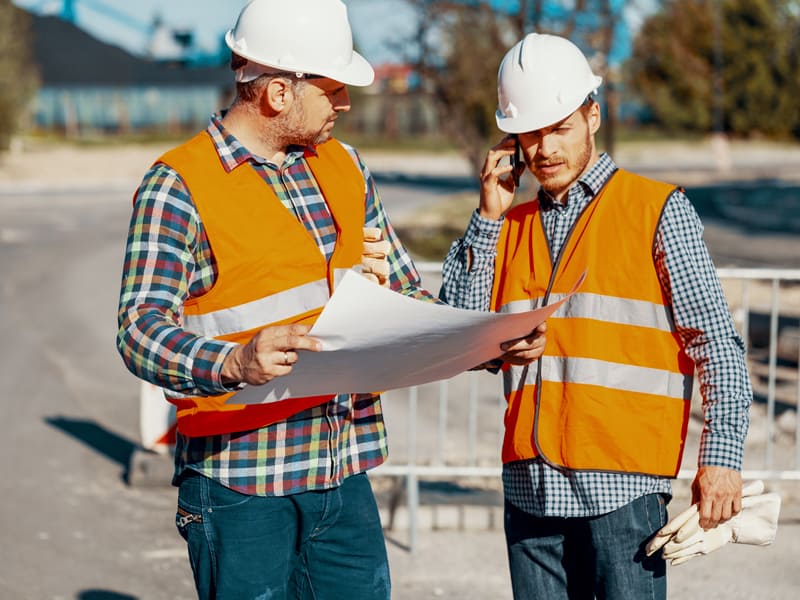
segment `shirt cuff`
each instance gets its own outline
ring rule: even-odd
[[[717,466],[729,468],[734,470],[741,471],[743,462],[743,443],[741,440],[709,435],[702,436],[698,458],[698,466]]]
[[[236,383],[226,384],[222,382],[221,371],[225,360],[229,354],[238,344],[219,340],[211,340],[202,344],[194,358],[192,368],[192,377],[198,390],[209,395],[217,395],[231,392],[240,388],[242,384]]]
[[[473,253],[480,252],[494,253],[501,231],[504,219],[502,216],[499,220],[493,220],[481,217],[477,209],[473,213],[470,221],[464,236],[464,244],[472,249]]]

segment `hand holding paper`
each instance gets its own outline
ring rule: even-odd
[[[418,300],[372,284],[354,271],[347,272],[308,335],[322,342],[322,351],[317,353],[301,353],[290,374],[277,378],[262,386],[248,386],[227,400],[232,404],[250,404],[276,401],[292,397],[314,396],[329,393],[366,393],[417,385],[451,377],[501,355],[501,344],[506,341],[526,338],[568,299],[570,295],[549,306],[521,313],[503,314],[465,310]]]

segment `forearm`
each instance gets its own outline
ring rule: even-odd
[[[475,211],[463,237],[452,244],[443,266],[443,280],[439,298],[452,306],[472,310],[489,311],[494,275],[497,241],[503,221],[493,221],[481,218]]]
[[[228,391],[222,382],[221,371],[225,359],[236,344],[196,336],[169,322],[159,310],[142,305],[121,306],[119,317],[120,323],[117,339],[117,347],[127,368],[137,377],[159,386],[182,394],[203,396],[220,394]]]
[[[145,177],[134,204],[127,241],[119,301],[117,347],[128,369],[140,378],[160,386],[183,394],[212,395],[226,391],[220,380],[220,369],[233,344],[197,336],[182,329],[180,320],[185,299],[211,288],[216,277],[211,254],[201,230],[199,218],[183,183],[174,171],[162,164],[153,168]]]

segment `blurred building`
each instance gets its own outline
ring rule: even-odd
[[[138,58],[118,47],[101,42],[70,22],[55,16],[43,16],[31,14],[31,29],[33,54],[40,79],[40,88],[32,108],[32,124],[34,128],[62,130],[69,135],[88,133],[117,133],[167,130],[176,132],[204,127],[210,114],[228,104],[233,88],[233,77],[228,67],[188,67],[181,61]]]

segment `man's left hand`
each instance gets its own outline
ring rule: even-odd
[[[545,334],[546,330],[546,323],[542,323],[528,336],[524,338],[505,342],[500,346],[504,353],[499,357],[505,362],[515,365],[523,366],[529,364],[540,357],[543,353],[545,348],[546,340]]]
[[[699,467],[692,485],[692,503],[698,502],[699,524],[703,529],[707,530],[727,521],[740,512],[742,507],[742,482],[741,473],[737,470],[716,466],[705,466]]]

